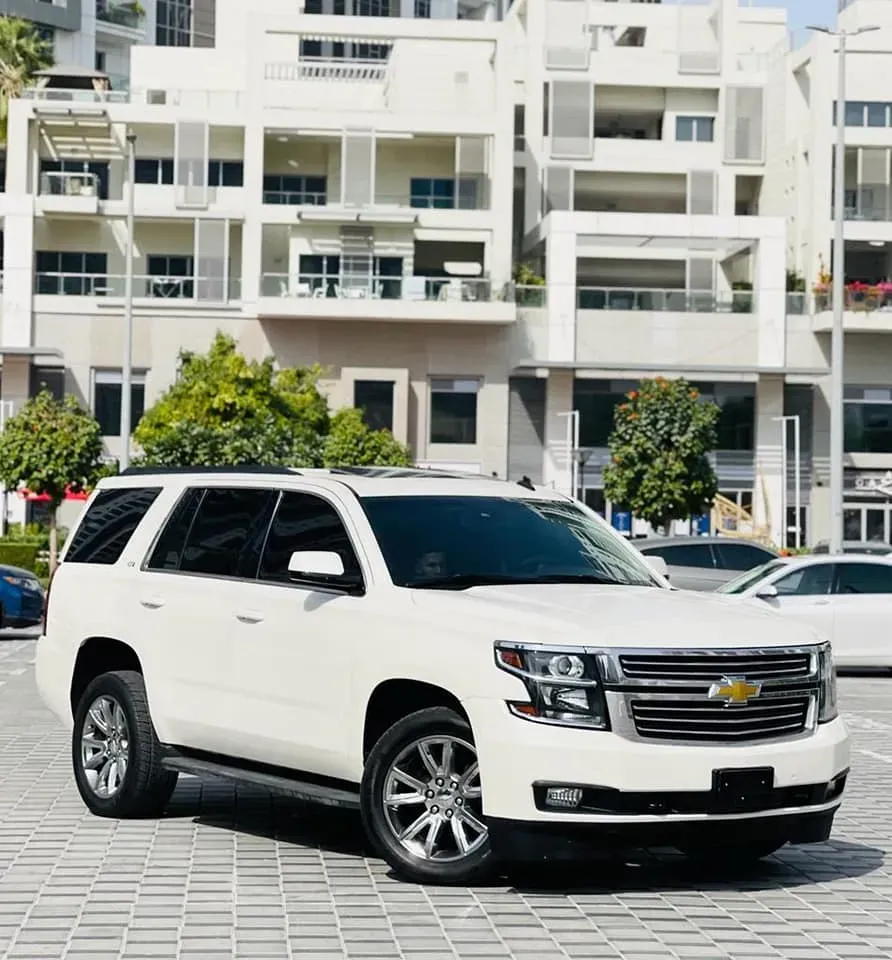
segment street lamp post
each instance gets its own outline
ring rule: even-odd
[[[129,467],[131,438],[133,310],[134,225],[135,187],[135,156],[136,134],[127,132],[127,157],[128,175],[125,251],[124,326],[121,386],[121,409],[120,434],[121,450],[119,464],[122,471]]]
[[[863,26],[848,30],[833,30],[827,27],[809,25],[808,29],[838,38],[836,111],[836,134],[834,152],[834,231],[832,268],[832,321],[830,375],[830,477],[829,491],[831,504],[829,540],[829,554],[841,554],[843,546],[844,414],[843,404],[844,386],[844,303],[845,142],[846,52],[848,39],[870,31],[879,30],[878,26]]]

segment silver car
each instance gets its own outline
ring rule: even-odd
[[[748,541],[725,536],[697,536],[693,537],[673,537],[636,540],[631,541],[645,556],[661,557],[667,565],[669,581],[674,587],[699,591],[712,591],[741,573],[759,566],[777,557],[777,552],[766,546]]]

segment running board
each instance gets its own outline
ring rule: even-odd
[[[204,779],[218,778],[238,783],[245,783],[261,787],[300,800],[316,804],[358,810],[360,806],[358,790],[299,780],[299,775],[293,777],[283,773],[244,767],[231,763],[194,757],[171,752],[162,758],[162,767],[168,770],[191,775]]]

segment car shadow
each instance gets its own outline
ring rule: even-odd
[[[749,866],[727,871],[696,865],[673,850],[638,851],[577,862],[510,866],[488,886],[511,889],[520,894],[565,894],[725,890],[769,891],[866,876],[883,867],[885,852],[869,845],[834,838],[823,844],[786,847],[773,856]],[[190,818],[197,824],[338,855],[377,858],[366,837],[357,812],[300,803],[253,786],[181,777],[165,816],[169,818]]]

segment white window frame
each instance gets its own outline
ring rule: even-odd
[[[716,116],[713,114],[684,113],[675,115],[675,141],[681,143],[714,143],[715,139],[716,120]],[[690,121],[692,124],[692,131],[693,135],[690,140],[681,139],[678,135],[678,126],[680,121]],[[700,126],[711,122],[711,137],[704,139],[699,137]]]

